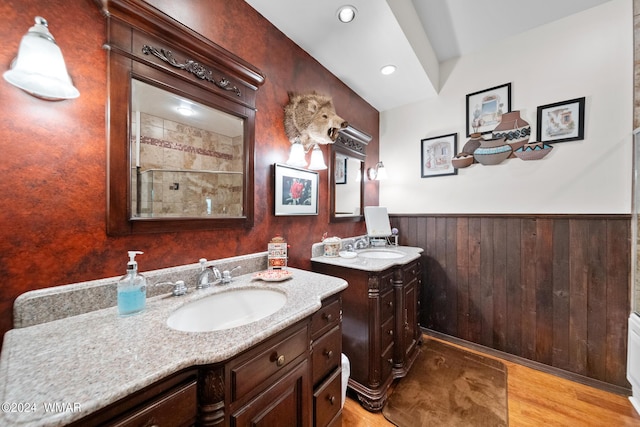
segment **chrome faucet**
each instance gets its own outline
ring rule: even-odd
[[[227,270],[223,271],[222,276],[221,283],[223,284],[227,284],[231,282],[232,280],[232,278],[231,273],[236,270],[241,268],[241,266],[237,266],[229,270]]]
[[[205,258],[201,258],[199,261],[201,265],[201,270],[199,274],[196,286],[196,289],[203,289],[209,287],[217,282],[223,280],[219,270],[214,267],[206,267],[205,265],[207,261]]]
[[[186,294],[187,292],[187,287],[184,282],[185,281],[179,280],[177,282],[176,280],[172,294],[175,296],[181,296]]]
[[[183,280],[178,280],[174,283],[170,281],[160,282],[153,285],[152,286],[154,287],[171,285],[173,288],[171,292],[173,296],[181,296],[187,294],[188,290],[188,289]]]
[[[364,249],[368,247],[369,246],[369,242],[367,237],[363,237],[355,241],[355,248],[358,249]]]

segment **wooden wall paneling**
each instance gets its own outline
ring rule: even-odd
[[[606,342],[606,322],[602,321],[606,318],[606,238],[606,221],[589,220],[589,259],[588,264],[589,272],[588,276],[587,303],[587,371],[594,377],[601,380],[605,379],[605,368],[606,346],[601,344]]]
[[[589,227],[586,221],[571,219],[570,224],[570,245],[571,249],[570,272],[570,288],[569,353],[569,360],[572,372],[587,375],[587,294],[588,272],[588,253]]]
[[[627,328],[625,327],[630,310],[630,287],[631,267],[630,263],[631,245],[631,235],[630,222],[620,221],[609,221],[607,225],[607,238],[606,247],[607,267],[606,274],[607,280],[606,303],[606,343],[605,382],[619,384],[626,384],[626,356]]]
[[[446,293],[448,280],[446,267],[446,218],[440,217],[436,218],[435,257],[437,264],[433,266],[436,270],[436,278],[437,282],[434,287],[435,291],[434,300],[434,304],[437,310],[436,315],[436,324],[439,329],[446,333],[451,329],[448,326],[451,322],[449,308],[451,296]]]
[[[524,358],[627,390],[626,361],[627,318],[630,310],[630,217],[623,215],[604,216],[582,215],[392,215],[392,221],[405,237],[400,243],[422,247],[424,264],[421,309],[421,326],[429,329]]]
[[[481,325],[480,344],[492,347],[493,343],[493,246],[491,237],[493,233],[493,219],[489,218],[482,218],[480,232],[480,280],[479,287],[480,293],[474,302],[479,307]]]
[[[552,361],[553,323],[553,284],[552,280],[553,266],[553,220],[547,219],[538,219],[536,222],[536,254],[537,263],[536,268],[536,283],[535,287],[536,301],[536,353],[535,360],[546,364],[551,365]]]
[[[478,303],[481,296],[481,237],[481,218],[469,218],[469,293],[470,297],[469,306],[469,329],[468,340],[474,342],[479,343],[481,339],[482,321],[481,312]]]
[[[493,219],[493,234],[492,238],[494,263],[493,272],[493,338],[492,336],[493,348],[504,351],[506,347],[506,339],[507,291],[507,238],[506,229],[507,218],[502,217]]]
[[[456,268],[457,290],[458,299],[457,303],[458,307],[457,320],[457,336],[467,339],[469,332],[469,311],[470,307],[469,302],[470,297],[469,290],[469,256],[470,252],[469,241],[469,218],[458,218],[456,222]]]
[[[424,249],[423,256],[425,262],[423,268],[423,291],[421,294],[421,305],[422,309],[421,318],[421,325],[430,328],[435,328],[435,321],[434,290],[434,286],[424,286],[425,283],[433,284],[436,279],[435,273],[437,264],[433,257],[435,250],[435,239],[432,237],[435,236],[435,218],[421,218],[425,225],[426,230],[420,247]]]
[[[553,282],[552,286],[553,298],[553,312],[552,329],[553,333],[552,352],[552,365],[561,369],[569,369],[569,350],[568,346],[569,342],[569,267],[570,251],[569,242],[569,220],[563,219],[554,221],[553,234]]]
[[[522,302],[522,318],[521,351],[522,356],[529,359],[535,360],[536,330],[536,300],[535,296],[536,272],[537,259],[536,254],[536,219],[523,219],[521,225],[522,242],[521,249],[521,259],[523,295]]]
[[[449,334],[456,333],[458,329],[458,307],[460,296],[458,293],[457,264],[457,222],[456,218],[446,218],[445,228],[446,246],[446,250],[445,254],[446,264],[445,273],[447,277],[446,284],[446,293],[448,296],[448,303],[446,307],[447,317],[448,321],[445,329]]]
[[[521,338],[522,324],[522,315],[523,287],[521,275],[521,265],[522,261],[521,252],[521,220],[518,218],[509,218],[507,222],[507,241],[506,245],[507,263],[507,287],[506,291],[507,309],[506,341],[504,351],[514,354],[520,354],[522,346]]]

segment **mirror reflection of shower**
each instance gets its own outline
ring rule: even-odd
[[[143,82],[133,78],[132,83],[131,163],[132,213],[132,218],[201,217],[234,217],[243,215],[244,161],[244,123],[242,119]]]

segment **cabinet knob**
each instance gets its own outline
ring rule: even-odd
[[[336,399],[334,399],[336,398],[332,395],[327,397],[329,398],[327,400],[331,403],[329,404],[334,405]]]
[[[394,333],[392,329],[391,329],[389,330],[388,331],[388,335],[393,336],[393,332]]]
[[[324,312],[323,317],[327,322],[331,322],[333,318],[332,314],[329,314],[325,313]]]
[[[329,360],[333,355],[334,354],[332,350],[325,350],[324,353],[324,354]]]
[[[278,356],[275,352],[271,359],[271,361],[275,361],[276,365],[279,367],[283,366],[285,364],[285,360],[286,360],[284,355],[280,355]]]
[[[391,308],[392,306],[393,308],[393,301],[389,301],[387,304],[387,306]]]

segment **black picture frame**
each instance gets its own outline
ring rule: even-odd
[[[421,140],[421,177],[424,178],[449,175],[457,175],[458,169],[453,167],[452,163],[452,159],[457,153],[457,133],[425,138]]]
[[[580,140],[584,140],[585,108],[586,98],[583,97],[545,105],[537,107],[537,141],[549,144],[554,143]]]
[[[468,137],[473,133],[477,133],[486,134],[491,133],[500,122],[502,114],[511,111],[511,83],[507,83],[487,89],[486,89],[466,95],[466,136]]]
[[[318,215],[318,188],[319,174],[316,172],[290,166],[289,165],[276,163],[274,167],[274,184],[275,188],[274,195],[274,213],[276,216],[299,215]]]
[[[347,157],[337,156],[336,157],[335,183],[335,184],[339,185],[340,184],[347,184]]]

